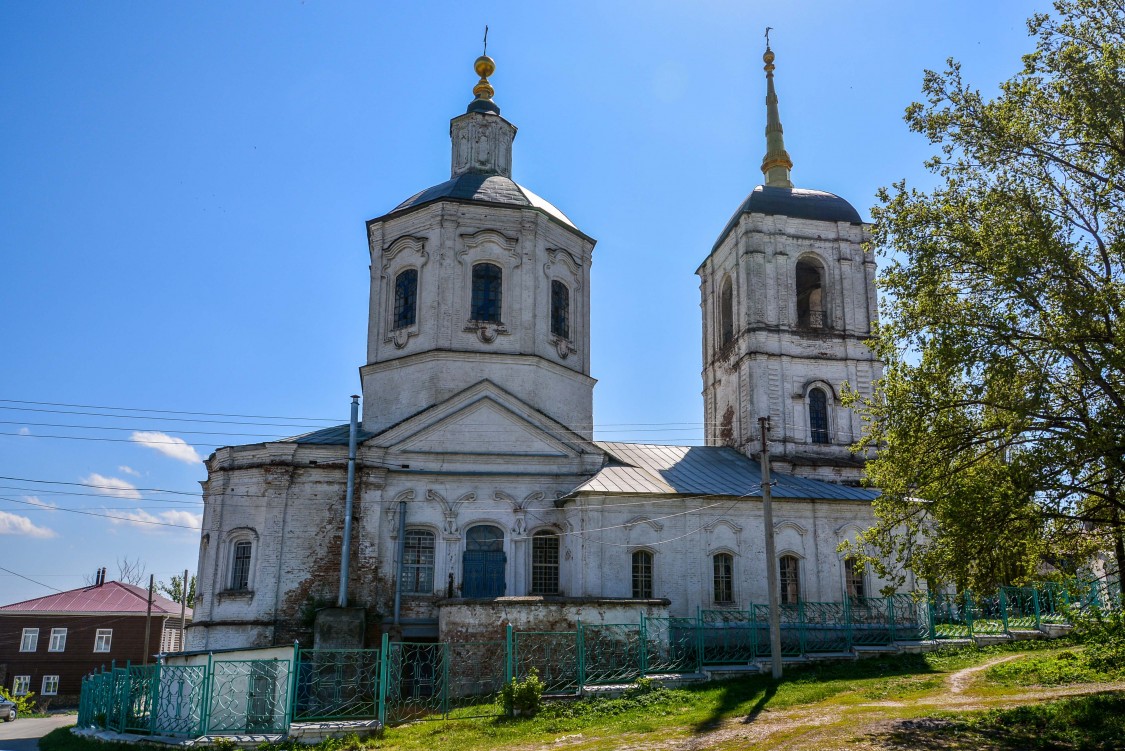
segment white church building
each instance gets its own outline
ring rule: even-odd
[[[373,646],[381,632],[410,640],[496,638],[503,625],[559,631],[574,623],[634,623],[638,613],[689,617],[699,609],[742,609],[766,602],[766,567],[779,567],[782,602],[829,601],[874,594],[884,584],[853,566],[837,547],[873,522],[871,503],[877,492],[859,486],[864,466],[847,448],[860,436],[860,422],[839,400],[844,382],[866,396],[882,369],[865,344],[876,316],[875,264],[861,246],[870,236],[856,209],[839,196],[792,186],[773,83],[774,54],[766,49],[767,152],[761,168],[766,179],[743,201],[709,252],[700,251],[706,447],[594,442],[590,338],[590,273],[595,242],[550,203],[513,181],[512,146],[516,131],[493,101],[491,58],[478,58],[475,98],[451,123],[452,176],[367,223],[370,254],[370,309],[351,531],[348,602],[366,613],[365,642]],[[343,545],[349,425],[278,441],[220,448],[209,457],[191,649],[213,649],[310,642],[316,610],[336,601]],[[758,417],[769,416],[777,560],[765,560]]]

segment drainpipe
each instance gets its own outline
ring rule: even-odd
[[[403,574],[405,541],[406,516],[406,501],[400,501],[398,512],[399,523],[397,553],[398,564],[397,569],[395,587],[395,593],[393,611],[393,625],[398,626],[400,622],[401,590],[401,583]]]
[[[341,608],[347,607],[347,597],[350,556],[350,545],[352,522],[355,479],[356,447],[357,443],[358,423],[359,395],[353,395],[351,405],[347,475],[345,515],[341,561],[341,567],[340,586],[337,605]]]

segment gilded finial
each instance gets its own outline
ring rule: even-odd
[[[763,55],[763,59],[767,82],[767,123],[766,127],[767,151],[760,167],[766,178],[765,185],[771,187],[793,188],[789,173],[793,165],[789,155],[785,149],[778,107],[778,100],[774,86],[775,55],[769,45],[769,33],[772,27],[766,27],[766,49]]]
[[[474,88],[473,92],[477,99],[491,100],[495,92],[488,79],[495,71],[495,63],[493,59],[487,56],[487,46],[488,26],[486,25],[485,29],[483,49],[483,54],[474,61],[474,68],[480,79]]]

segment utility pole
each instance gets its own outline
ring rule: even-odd
[[[769,627],[772,677],[776,679],[782,678],[782,660],[778,574],[772,506],[772,484],[770,478],[770,466],[768,442],[769,417],[759,417],[761,443],[761,463],[763,515],[769,608]]]
[[[147,608],[145,624],[144,652],[143,657],[143,665],[147,666],[149,657],[151,620],[155,583],[154,574],[150,574],[150,582],[148,592]]]
[[[347,598],[350,558],[350,542],[351,536],[355,481],[355,471],[357,444],[359,400],[359,395],[353,395],[351,405],[347,470],[347,477],[345,513],[342,548],[340,586],[338,596],[337,606],[341,608],[347,607]]]

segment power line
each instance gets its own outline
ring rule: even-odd
[[[112,430],[142,432],[163,432],[156,429],[148,427],[143,428],[124,426],[85,425],[46,423],[18,421],[8,421],[0,420],[0,424],[9,425],[17,425],[74,429],[95,430]],[[268,434],[236,433],[217,431],[207,431],[185,430],[177,428],[176,433],[207,435],[274,438],[278,439],[290,437],[284,434]]]
[[[44,484],[65,485],[120,490],[121,488],[117,486],[104,485],[89,483],[46,480],[26,478],[10,476],[0,476],[0,480],[6,480]],[[136,487],[131,489],[143,492],[156,492],[181,495],[198,496],[202,493],[155,488]]]
[[[334,421],[339,418],[318,418],[283,416],[272,416],[224,413],[173,410],[131,407],[124,407],[63,403],[5,399],[0,399],[0,403],[15,404],[31,404],[43,406],[52,406],[88,409],[103,409],[121,411],[150,412],[165,414],[175,414],[232,417],[238,417],[256,419],[284,419],[308,421]]]
[[[154,525],[180,528],[193,530],[198,532],[200,527],[164,522],[131,518],[118,516],[107,514],[101,514],[77,509],[73,509],[62,507],[55,507],[54,510],[71,513],[116,520],[123,522]],[[0,496],[0,500],[4,500],[25,505],[42,508],[42,505],[5,496]]]
[[[57,592],[61,593],[65,591],[44,583],[38,581],[22,574],[15,572],[3,567],[0,567],[0,571],[4,571],[8,573],[48,589],[51,589]]]

